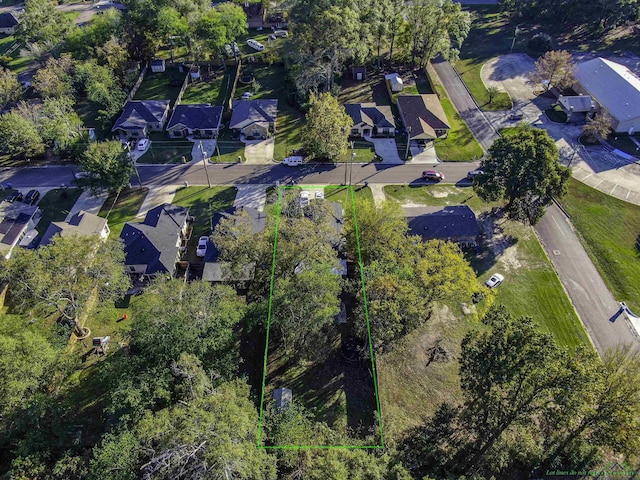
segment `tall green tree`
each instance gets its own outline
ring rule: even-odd
[[[22,88],[19,82],[17,75],[5,68],[0,68],[0,109],[4,110],[9,105],[19,100],[22,96]]]
[[[79,322],[80,317],[90,307],[89,300],[95,296],[103,302],[120,298],[130,285],[128,276],[124,273],[124,253],[122,244],[114,239],[101,242],[92,236],[57,237],[48,245],[35,250],[20,249],[15,252],[0,272],[0,279],[8,284],[13,299],[17,307],[24,311],[33,308],[38,308],[58,314],[60,318],[74,325],[77,334],[83,337],[86,333],[86,329],[82,328]]]
[[[535,80],[544,85],[545,91],[548,91],[552,86],[563,90],[572,86],[576,82],[574,74],[576,66],[572,59],[572,55],[565,50],[556,51],[552,50],[547,52],[535,62],[536,71],[534,75]]]
[[[351,118],[346,112],[344,108],[332,94],[325,92],[316,96],[312,94],[309,101],[309,110],[306,116],[307,122],[305,129],[304,144],[313,157],[334,160],[338,157],[347,153],[348,145],[348,140],[353,122]]]
[[[36,124],[15,111],[12,111],[4,115],[0,116],[0,147],[5,152],[13,156],[22,156],[27,157],[37,156],[43,154],[45,150],[45,145],[40,132]]]
[[[73,79],[74,69],[74,62],[69,54],[64,54],[57,58],[49,58],[44,68],[38,70],[34,76],[33,81],[33,89],[44,98],[71,97],[74,93]]]
[[[474,181],[474,190],[485,201],[506,200],[504,211],[513,219],[534,224],[543,216],[546,207],[552,202],[553,197],[561,197],[565,193],[567,181],[570,175],[570,170],[559,163],[559,153],[554,141],[546,131],[528,126],[520,126],[514,134],[498,138],[489,149],[489,155],[481,163],[482,174]]]
[[[99,103],[103,108],[100,112],[99,120],[106,123],[110,123],[112,119],[118,112],[124,103],[126,95],[113,71],[107,66],[99,65],[93,60],[78,65],[76,71],[76,77],[83,85],[89,100]]]
[[[54,152],[58,153],[63,150],[69,150],[74,146],[84,141],[82,121],[74,109],[74,100],[69,97],[60,97],[58,98],[49,98],[44,101],[42,105],[39,125],[43,139],[52,147]]]
[[[56,8],[56,3],[51,0],[26,0],[25,5],[25,9],[21,16],[20,22],[16,28],[16,37],[24,46],[28,43],[38,43],[42,44],[46,43],[57,44],[62,41],[67,30],[72,26],[72,20]]]
[[[124,150],[121,141],[108,141],[91,143],[80,160],[83,170],[91,174],[87,180],[89,186],[95,190],[105,189],[114,192],[119,192],[128,185],[133,171],[133,167],[126,151]]]

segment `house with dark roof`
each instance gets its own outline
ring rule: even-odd
[[[578,95],[568,96],[560,95],[558,98],[558,102],[567,114],[576,113],[587,113],[595,110],[595,106],[592,98],[588,95]]]
[[[232,104],[232,118],[228,127],[248,137],[253,137],[266,138],[271,134],[275,133],[276,129],[277,107],[278,99],[257,99],[255,100],[234,100]]]
[[[408,221],[410,233],[421,237],[426,240],[436,239],[453,242],[463,246],[476,246],[480,232],[475,214],[468,206],[460,205],[461,206],[433,207],[403,207],[404,213]]]
[[[55,236],[67,237],[70,236],[95,236],[103,240],[108,237],[110,230],[106,219],[82,210],[80,210],[71,216],[68,220],[61,222],[51,222],[40,242],[39,247],[49,245]]]
[[[223,106],[212,106],[209,104],[180,104],[175,107],[172,115],[167,125],[166,130],[170,138],[183,138],[191,136],[198,138],[217,138],[221,125],[223,110]]]
[[[2,201],[0,204],[0,255],[6,259],[9,259],[15,246],[19,244],[30,230],[34,230],[41,216],[41,212],[38,206],[33,206],[20,202],[12,202]]]
[[[241,270],[232,275],[231,266],[228,262],[219,261],[219,251],[213,242],[209,242],[205,256],[202,279],[211,282],[221,282],[227,280],[231,277],[236,281],[250,281],[253,277],[255,265],[252,263],[242,266]],[[216,212],[211,219],[211,233],[215,230],[219,223],[224,219],[237,219],[242,216],[245,216],[251,226],[253,234],[257,234],[263,232],[266,225],[266,216],[263,212],[251,207],[233,207],[222,211]]]
[[[403,123],[409,134],[410,140],[421,140],[426,141],[447,136],[450,125],[444,111],[436,94],[421,94],[419,95],[401,95],[397,97],[397,106]]]
[[[143,222],[126,222],[119,239],[124,241],[126,271],[131,274],[153,277],[162,274],[174,275],[176,269],[176,265],[186,247],[189,212],[189,208],[168,204],[163,204],[148,211]]]
[[[116,121],[112,129],[119,137],[146,137],[150,131],[162,131],[167,120],[170,102],[169,100],[134,100],[126,103],[120,116]]]
[[[368,136],[375,137],[392,137],[395,133],[395,124],[390,106],[379,106],[374,103],[356,103],[352,104],[345,104],[344,107],[347,114],[351,117],[353,124],[350,135],[362,137]]]
[[[15,28],[19,22],[16,16],[13,12],[4,12],[0,14],[0,34],[11,35],[15,34]]]

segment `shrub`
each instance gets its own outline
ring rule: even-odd
[[[533,54],[537,55],[541,55],[553,49],[553,41],[550,35],[543,33],[538,33],[529,40],[527,44],[527,49]]]

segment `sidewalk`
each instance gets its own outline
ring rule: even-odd
[[[82,210],[89,213],[97,215],[106,200],[108,193],[102,193],[96,196],[91,195],[89,191],[85,189],[71,209],[65,220],[65,221],[69,221],[73,215]]]

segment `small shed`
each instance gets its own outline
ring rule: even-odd
[[[154,59],[153,61],[152,59],[150,64],[152,72],[156,73],[163,72],[164,72],[166,68],[165,64],[165,60],[161,59]]]
[[[595,106],[591,96],[587,95],[568,96],[560,95],[558,98],[558,102],[567,113],[591,112],[591,111],[595,110]]]
[[[293,397],[292,396],[292,390],[287,388],[276,388],[273,394],[273,399],[276,407],[281,408],[287,408],[288,404],[292,402]]]
[[[403,83],[402,79],[398,73],[392,73],[385,75],[385,80],[388,84],[391,92],[401,92],[403,89]]]
[[[356,66],[352,67],[352,71],[353,79],[356,81],[362,81],[366,79],[366,67],[354,67]]]
[[[192,81],[195,81],[199,79],[200,77],[200,67],[199,65],[195,65],[190,68],[190,76]]]

